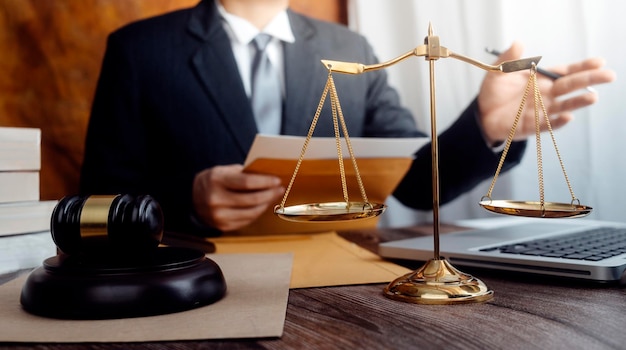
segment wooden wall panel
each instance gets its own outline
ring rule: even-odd
[[[129,22],[180,8],[194,6],[199,0],[0,0],[0,125],[35,127],[42,128],[41,199],[57,199],[69,194],[74,194],[78,189],[79,171],[83,155],[83,146],[90,108],[108,33]],[[346,0],[292,0],[291,5],[294,10],[330,21],[346,22]]]
[[[290,7],[295,11],[306,14],[312,17],[324,20],[347,24],[347,0],[290,0]]]

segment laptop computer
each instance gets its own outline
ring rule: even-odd
[[[446,258],[454,265],[530,273],[571,278],[597,282],[626,284],[626,223],[619,223],[574,219],[547,219],[525,220],[499,227],[474,229],[440,235],[440,256]],[[433,236],[425,236],[381,243],[379,247],[379,254],[386,258],[426,261],[433,258]]]

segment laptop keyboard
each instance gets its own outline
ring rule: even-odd
[[[626,228],[602,227],[604,228],[596,228],[569,235],[549,238],[532,240],[513,244],[481,249],[481,251],[499,251],[500,253],[529,255],[579,260],[598,261],[615,256],[626,253]]]

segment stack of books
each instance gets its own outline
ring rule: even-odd
[[[41,130],[36,128],[0,127],[0,274],[8,273],[41,265],[43,260],[56,254],[56,248],[50,233],[50,225],[51,215],[57,201],[51,200],[40,200],[41,137]]]

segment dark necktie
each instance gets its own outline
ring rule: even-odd
[[[267,34],[261,33],[251,43],[256,50],[252,61],[251,78],[251,103],[259,133],[270,134],[279,134],[281,125],[282,103],[282,95],[278,72],[272,65],[267,55],[266,47],[272,37]]]

